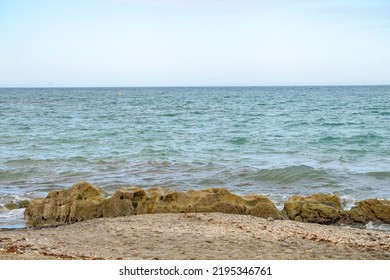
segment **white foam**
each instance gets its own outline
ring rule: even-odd
[[[390,224],[384,224],[380,223],[382,224],[375,223],[371,221],[372,222],[367,223],[365,226],[366,229],[375,230],[386,231],[390,231]]]
[[[13,210],[1,212],[0,213],[0,228],[21,228],[25,227],[25,223],[23,214],[25,209],[17,209]]]
[[[355,207],[356,200],[357,202],[356,198],[353,197],[349,195],[341,195],[340,198],[341,203],[344,210],[350,210],[354,205]]]

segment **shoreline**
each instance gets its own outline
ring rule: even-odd
[[[266,219],[247,215],[213,213],[176,213],[172,214],[146,214],[112,218],[101,218],[53,227],[22,229],[0,230],[0,259],[78,259],[127,259],[131,260],[156,259],[166,260],[173,259],[220,259],[225,260],[244,259],[275,259],[296,260],[325,259],[346,259],[350,260],[361,259],[390,259],[390,232],[299,222],[295,221]]]

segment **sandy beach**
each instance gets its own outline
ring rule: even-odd
[[[150,259],[159,260],[182,259],[186,260],[197,259],[220,259],[224,260],[241,259],[279,259],[292,260],[327,259],[390,259],[390,233],[370,230],[278,220],[265,219],[252,216],[215,213],[188,213],[186,214],[164,214],[138,215],[123,217],[95,219],[63,226],[33,229],[0,230],[0,259]]]

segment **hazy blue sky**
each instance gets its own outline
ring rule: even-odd
[[[385,0],[236,0],[68,0],[64,1],[34,0],[0,0],[0,86],[146,86],[261,85],[386,84],[390,84],[390,0]]]

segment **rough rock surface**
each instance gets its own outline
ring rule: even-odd
[[[366,223],[372,221],[377,222],[390,223],[390,201],[386,200],[371,199],[367,199],[357,203],[357,206],[353,207],[351,210],[347,211],[348,216],[353,222],[362,223]]]
[[[315,223],[326,224],[336,223],[342,216],[343,214],[340,201],[338,197],[334,195],[319,194],[315,194],[310,196],[294,196],[290,198],[285,202],[283,211],[286,213],[289,219],[299,221]]]
[[[11,201],[13,202],[10,202],[6,204],[5,203],[5,208],[7,208],[9,210],[13,210],[18,208],[18,206],[15,202]]]
[[[30,201],[28,200],[21,200],[16,202],[12,201],[8,203],[5,204],[4,207],[9,210],[13,210],[21,208],[27,208],[30,203]]]
[[[178,192],[167,189],[161,189],[155,188],[146,191],[138,189],[134,189],[134,207],[137,214],[162,213],[185,213],[208,212],[216,212],[234,214],[244,214],[267,218],[282,219],[281,214],[270,200],[264,196],[256,195],[241,197],[231,193],[225,189],[219,188],[200,190],[191,190],[184,192]]]
[[[85,182],[80,182],[73,185],[69,190],[51,191],[45,199],[34,199],[25,212],[25,216],[27,227],[33,227],[63,224],[103,217],[114,217],[138,214],[165,213],[185,213],[208,212],[217,212],[233,214],[243,214],[266,218],[281,219],[282,216],[280,212],[269,199],[264,196],[254,195],[243,197],[235,195],[224,189],[191,190],[184,192],[178,192],[167,189],[159,188],[153,188],[148,190],[144,190],[137,188],[131,188],[124,190],[118,190],[109,198],[105,199],[101,196],[100,192],[90,184]]]
[[[80,182],[75,184],[69,189],[58,191],[51,191],[44,200],[41,198],[33,200],[26,210],[24,214],[27,226],[31,227],[53,225],[65,224],[94,218],[103,217],[101,205],[104,199],[100,194],[99,190],[95,188],[90,184],[85,182]]]
[[[259,195],[238,196],[222,188],[217,188],[179,192],[163,188],[153,188],[146,190],[138,188],[129,188],[116,191],[110,198],[104,198],[99,190],[86,182],[78,182],[69,189],[49,192],[46,198],[41,198],[33,200],[24,213],[27,227],[59,225],[97,218],[109,217],[108,218],[141,214],[166,213],[198,213],[217,212],[231,214],[251,215],[263,218],[282,219],[323,224],[347,224],[377,222],[390,223],[390,200],[369,199],[361,201],[349,211],[343,211],[338,197],[334,195],[316,194],[309,196],[293,196],[285,202],[283,212],[279,211],[267,197]]]
[[[102,205],[102,211],[103,211],[102,215],[105,217],[116,217],[134,215],[135,213],[133,205],[134,193],[135,192],[124,190],[118,190],[109,198],[105,200],[104,201]]]

